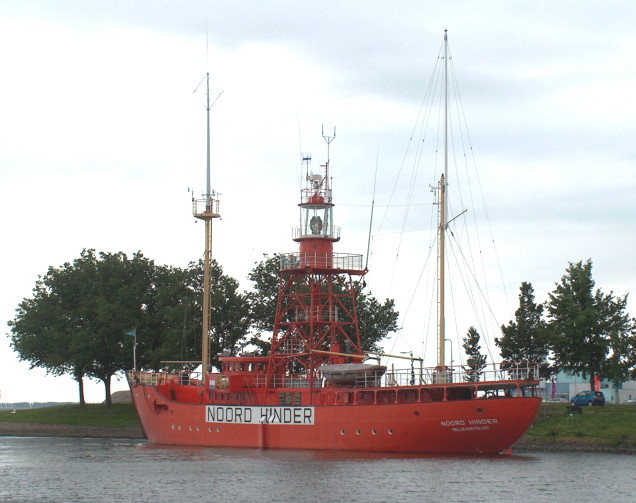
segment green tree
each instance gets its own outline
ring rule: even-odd
[[[105,387],[105,398],[107,406],[111,406],[111,378],[119,372],[131,368],[132,340],[125,333],[137,325],[140,320],[144,318],[148,303],[148,294],[154,270],[154,263],[137,251],[130,260],[124,252],[112,253],[101,252],[98,260],[85,264],[90,280],[83,283],[82,292],[82,305],[87,323],[77,340],[85,346],[91,362],[86,374],[102,381]]]
[[[516,363],[528,361],[539,364],[540,375],[547,378],[549,374],[549,365],[547,359],[549,351],[549,341],[546,330],[546,324],[542,317],[544,308],[543,304],[536,304],[532,284],[527,282],[522,282],[520,287],[519,300],[519,307],[515,312],[515,321],[511,321],[507,325],[502,325],[501,329],[503,334],[501,338],[495,338],[495,343],[500,349],[502,358],[507,361]]]
[[[84,249],[79,258],[58,268],[50,267],[45,277],[37,280],[33,299],[24,299],[18,308],[15,319],[10,323],[12,334],[12,348],[18,352],[21,359],[30,361],[33,366],[43,367],[55,375],[71,374],[78,383],[80,390],[80,405],[84,405],[83,386],[83,377],[93,377],[104,382],[106,403],[111,405],[110,386],[111,377],[118,372],[132,366],[132,339],[124,334],[137,324],[146,307],[146,297],[153,264],[138,252],[131,261],[121,252],[115,254],[101,253],[98,259],[94,250]]]
[[[219,364],[218,354],[228,350],[231,355],[236,355],[248,343],[247,338],[252,322],[251,308],[248,294],[239,292],[239,282],[235,279],[224,274],[221,266],[213,259],[211,267],[211,303],[210,326],[211,333],[210,348],[210,363],[218,368]],[[190,264],[191,287],[195,296],[201,303],[203,296],[203,264],[201,260],[196,264]],[[202,307],[197,311],[202,312]],[[199,326],[202,327],[202,320]]]
[[[589,259],[585,262],[570,263],[560,282],[550,294],[547,309],[549,316],[548,326],[555,367],[582,375],[590,380],[590,388],[594,389],[594,376],[608,375],[614,380],[626,378],[629,374],[629,364],[623,365],[632,358],[629,352],[630,344],[623,344],[629,338],[633,325],[625,312],[627,297],[615,297],[612,292],[606,295],[600,289],[594,290],[595,283],[592,278],[592,263]]]
[[[486,366],[486,355],[481,354],[480,339],[480,335],[474,326],[471,326],[463,340],[462,346],[467,356],[465,369],[467,377],[467,381],[474,382],[479,381],[481,373]]]
[[[39,277],[33,290],[33,297],[24,299],[17,308],[15,318],[8,323],[11,329],[11,348],[18,353],[20,360],[29,361],[32,367],[45,368],[48,374],[57,375],[70,374],[78,384],[79,400],[80,407],[85,404],[83,382],[89,362],[87,357],[74,337],[81,319],[74,307],[79,303],[80,295],[75,293],[76,287],[72,264],[66,263],[59,268],[50,267],[44,277]]]

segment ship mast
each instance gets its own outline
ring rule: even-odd
[[[201,360],[202,368],[202,382],[205,383],[205,376],[207,372],[209,364],[209,348],[211,303],[210,299],[211,279],[212,220],[215,218],[220,218],[219,209],[219,200],[213,198],[213,191],[211,190],[210,175],[210,99],[209,72],[206,75],[206,108],[207,132],[206,191],[202,199],[197,200],[193,199],[193,215],[197,218],[204,220],[205,224],[205,236],[203,302],[202,351],[202,356]]]
[[[443,372],[445,369],[445,307],[444,303],[445,299],[445,233],[447,226],[447,201],[446,197],[447,181],[448,159],[448,53],[447,30],[445,30],[444,35],[444,147],[444,171],[439,183],[439,242],[439,287],[438,291],[439,299],[439,316],[438,321],[439,325],[438,329],[439,333],[438,348],[438,360],[437,364]]]

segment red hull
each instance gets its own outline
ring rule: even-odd
[[[537,415],[541,399],[534,397],[518,397],[418,403],[403,403],[363,405],[317,405],[312,408],[313,424],[247,424],[207,422],[206,404],[177,402],[166,399],[155,386],[131,383],[132,396],[141,424],[149,442],[158,444],[290,449],[346,450],[361,451],[419,453],[477,454],[497,454],[507,449],[527,431]],[[231,403],[222,407],[232,408]]]

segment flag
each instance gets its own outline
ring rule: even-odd
[[[556,383],[554,379],[552,381],[551,399],[552,400],[556,399],[555,398],[556,392]]]
[[[134,329],[125,333],[127,334],[125,335],[136,336],[136,329]]]
[[[600,390],[600,382],[599,377],[598,375],[594,375],[594,390],[597,392],[601,391]]]

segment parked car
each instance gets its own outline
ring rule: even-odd
[[[575,406],[589,406],[596,405],[601,406],[605,405],[605,398],[602,392],[587,391],[583,391],[572,397],[570,401],[570,405]]]

